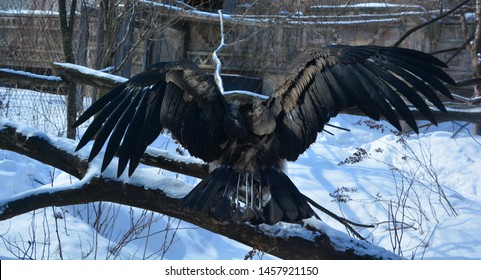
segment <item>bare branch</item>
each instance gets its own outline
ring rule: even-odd
[[[46,134],[39,132],[34,135],[29,135],[29,133],[25,133],[19,132],[13,124],[9,123],[0,122],[0,149],[10,150],[19,153],[57,168],[79,178],[83,177],[88,169],[88,164],[77,157],[53,144],[52,139]],[[64,139],[62,141],[71,142],[73,152],[74,140]]]
[[[458,86],[462,87],[467,86],[474,86],[481,83],[481,77],[473,77],[475,78],[471,78],[462,80],[456,82]]]
[[[88,164],[86,160],[72,154],[77,143],[71,140],[60,138],[55,139],[52,137],[39,131],[32,133],[33,129],[29,129],[28,134],[18,130],[14,124],[6,122],[0,122],[0,149],[10,150],[37,160],[66,172],[78,178],[84,177],[88,169]],[[149,148],[143,155],[141,159],[141,163],[151,166],[199,178],[205,177],[208,172],[208,165],[204,163],[198,163],[186,159],[186,157],[174,156],[165,151],[153,148]],[[58,142],[62,142],[60,146]]]
[[[9,69],[0,69],[0,83],[3,82],[12,83],[24,86],[28,86],[51,87],[59,87],[65,85],[65,81],[61,78],[57,76],[40,75],[27,72]]]
[[[128,79],[122,77],[102,72],[78,65],[67,63],[61,63],[53,62],[53,69],[59,76],[64,77],[66,80],[70,79],[80,83],[90,85],[104,89],[110,89],[117,85],[123,83]]]
[[[472,0],[464,0],[450,10],[436,17],[435,17],[428,21],[422,24],[416,26],[407,31],[404,35],[400,37],[401,38],[392,45],[394,46],[398,46],[409,36],[413,33],[427,26],[440,20],[441,19],[446,17],[453,13]]]
[[[220,37],[220,43],[216,50],[212,53],[212,60],[214,61],[215,67],[214,79],[222,95],[223,93],[224,95],[224,91],[223,82],[221,76],[221,72],[222,64],[218,56],[218,53],[224,48],[225,44],[225,38],[224,29],[223,18],[221,10],[218,11],[220,22],[220,26],[221,30]]]
[[[466,104],[476,104],[481,103],[481,97],[470,97],[470,98],[455,94],[453,94],[453,98],[458,101],[462,102]]]

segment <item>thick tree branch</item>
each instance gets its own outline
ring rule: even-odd
[[[0,149],[10,150],[37,160],[52,166],[68,173],[78,178],[84,177],[88,169],[88,164],[86,160],[72,154],[77,144],[72,140],[52,137],[39,131],[32,134],[33,129],[24,132],[17,128],[13,123],[5,122],[0,122]],[[208,172],[208,165],[204,163],[200,163],[189,160],[186,157],[174,156],[165,151],[151,148],[149,148],[143,155],[141,159],[141,163],[151,166],[165,169],[173,172],[180,173],[190,176],[201,178],[205,177]]]
[[[68,63],[56,63],[58,62],[52,64],[53,71],[59,76],[52,76],[40,75],[27,72],[8,69],[0,69],[0,83],[12,83],[24,86],[53,87],[65,86],[69,80],[79,83],[93,86],[108,90],[128,79],[122,77],[74,64]]]
[[[80,83],[97,87],[108,90],[113,88],[113,87],[126,81],[127,79],[122,77],[110,74],[82,66],[74,64],[66,63],[62,63],[55,62],[53,65],[53,70],[61,77],[66,80],[73,80]]]
[[[34,159],[57,168],[79,178],[83,177],[88,169],[88,164],[70,153],[52,144],[52,139],[47,135],[39,132],[34,135],[31,135],[27,132],[23,133],[17,130],[17,127],[9,123],[4,123],[0,122],[0,149],[10,150],[27,156]],[[72,141],[72,148],[74,144],[73,140],[64,139],[64,141]]]
[[[34,74],[28,72],[9,69],[0,69],[0,83],[9,83],[24,86],[52,87],[59,87],[65,85],[65,81],[61,78],[57,76],[50,76]]]
[[[481,83],[481,77],[473,77],[475,78],[464,79],[466,80],[461,80],[456,82],[459,87],[469,86],[473,86]]]
[[[286,236],[284,230],[280,231],[276,226],[237,224],[232,222],[219,222],[211,217],[184,209],[179,203],[180,199],[168,196],[162,188],[169,186],[179,192],[187,192],[189,188],[182,189],[186,185],[178,180],[163,177],[159,175],[159,179],[154,181],[141,174],[125,181],[120,181],[114,178],[98,177],[92,172],[87,173],[87,163],[71,153],[75,146],[75,142],[68,139],[51,137],[33,129],[27,129],[17,128],[14,124],[3,122],[0,126],[0,148],[14,151],[31,157],[58,168],[78,177],[84,177],[81,181],[65,186],[44,187],[15,195],[8,199],[0,202],[0,220],[5,220],[41,208],[49,206],[62,206],[101,201],[107,201],[141,208],[165,214],[191,223],[276,256],[288,259],[359,259],[398,258],[398,256],[365,242],[342,235],[341,242],[337,233],[332,239],[321,230],[312,228],[308,229],[296,224],[286,224],[285,227],[292,227],[293,231]],[[205,166],[189,162],[187,166]]]
[[[195,162],[186,157],[174,156],[163,150],[156,149],[152,148],[147,148],[146,152],[142,155],[141,159],[141,163],[151,166],[160,168],[174,172],[198,178],[203,178],[207,176],[209,169],[209,165],[205,163]]]
[[[42,193],[35,192],[31,195],[20,195],[20,199],[15,199],[1,203],[0,221],[37,209],[49,206],[61,206],[88,203],[98,201],[106,201],[128,205],[161,213],[186,221],[213,232],[227,237],[268,253],[284,259],[363,259],[400,258],[395,255],[362,241],[352,239],[350,246],[347,250],[319,230],[303,228],[299,225],[285,225],[295,228],[296,233],[289,236],[277,236],[275,226],[252,226],[245,224],[237,224],[233,222],[220,222],[208,216],[195,212],[188,211],[179,205],[179,199],[169,197],[160,189],[147,189],[119,181],[102,178],[94,178],[78,188],[68,188],[57,191],[49,189]],[[366,252],[371,252],[378,251],[378,255],[371,255]]]

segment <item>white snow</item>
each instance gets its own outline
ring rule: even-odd
[[[391,126],[384,122],[372,122],[360,116],[340,115],[330,122],[335,125],[351,129],[349,132],[327,127],[334,135],[320,133],[316,142],[296,162],[288,164],[288,175],[303,193],[328,209],[355,222],[376,225],[373,229],[356,229],[370,242],[406,258],[425,259],[481,259],[481,184],[481,171],[481,137],[470,135],[467,128],[452,136],[461,126],[451,123],[443,123],[438,127],[423,128],[420,134],[401,138],[393,134]],[[0,222],[0,258],[76,259],[242,259],[252,248],[188,224],[162,215],[130,207],[103,202],[84,205],[45,208]],[[0,201],[7,201],[27,195],[77,187],[99,172],[101,161],[99,157],[94,160],[86,177],[80,181],[65,173],[13,152],[0,150]],[[130,179],[123,175],[120,179],[147,188],[160,188],[172,197],[182,197],[197,183],[198,179],[141,165]],[[320,212],[321,222],[310,218],[305,222],[328,233],[340,248],[347,247],[352,240],[347,235],[344,226]],[[177,145],[165,134],[148,148],[148,153],[168,155],[175,160],[201,162],[186,155],[177,155]],[[272,227],[265,227],[266,232],[281,236],[300,235],[311,238],[300,226],[280,223]],[[74,141],[40,132],[41,136],[62,149],[72,152],[76,144]],[[39,131],[29,126],[6,120],[2,114],[0,128],[6,124],[16,126],[19,131],[28,135],[39,135]],[[353,155],[359,149],[367,153],[358,163],[337,165]],[[102,176],[116,177],[116,159]],[[27,112],[18,112],[28,119],[37,113],[26,107]],[[81,157],[88,157],[90,145],[76,153]],[[59,96],[47,95],[53,105]],[[336,201],[333,197],[343,198],[345,202]],[[381,250],[370,254],[386,254]],[[15,121],[16,114],[7,116]],[[85,125],[79,129],[80,134],[85,130]],[[274,258],[264,254],[263,259]],[[394,216],[399,223],[391,222]],[[36,92],[26,91],[31,96]],[[398,227],[395,235],[394,226]]]
[[[176,153],[173,153],[168,151],[164,149],[159,149],[148,146],[146,150],[147,153],[155,157],[157,156],[161,156],[166,157],[173,160],[174,161],[190,163],[199,163],[197,164],[203,163],[203,161],[197,158],[196,158],[189,156],[183,156]]]
[[[464,16],[466,20],[470,22],[474,22],[476,19],[476,14],[473,12],[466,12],[468,13],[464,13]]]
[[[38,10],[20,9],[10,9],[6,10],[0,10],[0,15],[4,16],[8,16],[27,15],[40,15],[53,16],[57,16],[60,14],[56,11],[50,10]]]

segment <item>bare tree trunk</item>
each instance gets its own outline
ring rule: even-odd
[[[63,49],[65,60],[70,63],[75,63],[75,58],[73,48],[73,32],[74,28],[75,18],[76,4],[77,6],[76,0],[72,0],[69,13],[67,13],[67,5],[66,0],[58,0],[59,7],[60,21],[60,27],[62,35]]]
[[[119,44],[118,51],[115,52],[114,57],[114,64],[116,68],[120,67],[122,69],[117,69],[116,73],[124,77],[128,77],[131,75],[132,65],[132,60],[130,55],[129,57],[129,53],[133,47],[134,35],[134,29],[135,13],[132,8],[133,4],[130,0],[126,0],[125,5],[125,9],[126,15],[121,18],[121,22],[119,24],[119,28],[116,37],[115,44]],[[122,63],[124,59],[126,59],[126,63]]]
[[[75,59],[73,47],[73,34],[75,19],[75,14],[77,2],[76,0],[72,0],[69,13],[67,13],[67,5],[66,0],[58,0],[59,8],[60,26],[62,37],[63,49],[65,61],[69,63],[75,63]],[[67,83],[67,137],[75,140],[76,131],[73,125],[76,119],[78,99],[77,94],[77,88],[76,83],[71,81]]]
[[[90,36],[89,21],[91,12],[91,8],[83,1],[80,10],[79,29],[78,27],[79,33],[78,46],[76,58],[77,58],[77,64],[87,66],[88,60],[88,50],[89,46],[88,44]],[[78,96],[77,112],[83,112],[83,104],[82,100],[86,95],[86,86],[82,84],[77,86]]]
[[[476,27],[474,39],[471,52],[472,56],[473,72],[473,77],[481,77],[481,18],[481,0],[477,0],[475,3]],[[473,123],[473,135],[481,135],[481,123]],[[478,97],[481,96],[481,84],[474,85],[474,97]]]

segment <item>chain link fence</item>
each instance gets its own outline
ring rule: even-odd
[[[58,92],[54,93],[40,90],[38,91],[12,87],[0,87],[0,118],[5,119],[28,126],[36,128],[49,134],[65,138],[67,129],[67,96]]]

